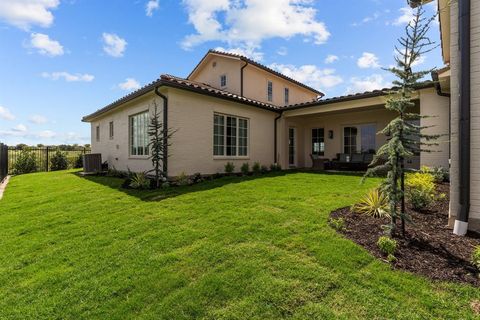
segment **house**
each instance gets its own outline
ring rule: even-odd
[[[445,67],[437,72],[435,76],[438,81],[438,89],[441,94],[450,97],[451,164],[450,171],[451,176],[450,195],[449,226],[454,228],[454,233],[463,235],[469,230],[480,231],[480,1],[462,0],[438,0],[442,54]],[[420,0],[412,1],[411,5],[415,6]]]
[[[267,165],[278,163],[284,168],[302,168],[312,166],[311,153],[331,160],[341,153],[351,154],[375,152],[385,141],[387,137],[376,134],[394,117],[393,113],[384,109],[388,89],[323,99],[323,93],[243,56],[210,50],[186,79],[165,75],[140,89],[83,118],[83,121],[91,123],[92,152],[101,153],[104,161],[118,170],[147,171],[153,167],[148,152],[147,122],[153,108],[153,100],[162,110],[162,116],[166,127],[176,130],[170,141],[168,150],[169,158],[164,164],[164,170],[170,176],[176,176],[182,173],[189,175],[199,172],[203,174],[223,173],[226,162],[234,162],[236,172],[246,162]],[[431,133],[449,135],[449,98],[439,94],[434,82],[426,82],[417,88],[415,95],[417,113],[437,116],[422,120],[424,125],[435,125]],[[409,160],[408,166],[418,168],[422,165],[448,167],[450,155],[448,138],[444,138],[434,153],[421,153]]]

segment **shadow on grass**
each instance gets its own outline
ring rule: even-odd
[[[81,176],[77,173],[71,173],[81,178],[106,186],[124,193],[130,196],[133,196],[143,201],[161,201],[167,199],[194,192],[204,191],[222,187],[226,185],[261,179],[277,177],[300,173],[304,173],[328,175],[340,175],[357,176],[361,177],[362,173],[342,172],[320,172],[305,170],[286,170],[279,172],[273,172],[259,175],[241,176],[235,175],[212,179],[208,179],[197,184],[182,186],[176,186],[153,190],[138,190],[125,188],[121,187],[125,179],[99,175],[97,176]]]

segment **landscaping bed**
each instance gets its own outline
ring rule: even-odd
[[[399,233],[399,228],[394,238],[397,242],[397,249],[395,253],[396,261],[392,263],[392,268],[405,270],[425,276],[431,279],[469,283],[478,286],[480,283],[477,271],[471,264],[470,259],[474,247],[480,244],[480,235],[473,233],[469,233],[464,237],[454,235],[451,229],[447,227],[448,218],[449,184],[437,184],[437,191],[446,195],[443,199],[438,200],[426,210],[419,212],[412,210],[410,204],[407,202],[407,212],[412,218],[413,223],[407,223],[405,239]],[[385,255],[380,251],[377,245],[378,238],[384,234],[382,226],[389,222],[389,218],[376,218],[366,215],[352,212],[349,206],[332,212],[331,217],[336,219],[343,218],[345,222],[345,228],[340,232],[353,241],[362,246],[375,256],[381,259],[386,259]]]

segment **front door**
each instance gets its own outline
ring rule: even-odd
[[[296,128],[289,128],[288,131],[289,138],[288,143],[289,143],[288,147],[289,153],[288,152],[289,158],[289,166],[296,166]]]

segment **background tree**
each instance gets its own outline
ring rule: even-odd
[[[388,137],[387,141],[377,152],[372,162],[370,169],[366,171],[366,176],[370,176],[387,171],[387,176],[381,187],[388,197],[391,220],[390,224],[386,226],[387,233],[391,235],[395,232],[397,219],[401,218],[402,234],[405,235],[405,221],[411,220],[405,210],[404,193],[405,159],[421,152],[430,152],[423,146],[437,145],[434,141],[439,135],[429,135],[422,133],[426,128],[414,123],[425,117],[410,111],[415,105],[412,96],[420,80],[434,70],[413,71],[412,68],[421,56],[435,49],[437,45],[427,35],[436,15],[429,18],[424,18],[425,12],[420,4],[415,10],[412,21],[405,28],[405,35],[398,40],[399,45],[395,47],[396,54],[395,61],[397,66],[386,69],[398,78],[393,81],[394,87],[389,93],[385,106],[387,110],[394,111],[397,115],[381,132]]]
[[[162,165],[165,160],[170,156],[164,152],[171,145],[170,140],[174,133],[171,129],[164,127],[163,123],[161,120],[161,114],[158,110],[158,108],[155,100],[153,100],[154,110],[152,115],[150,121],[148,128],[148,133],[150,140],[148,145],[150,149],[151,154],[150,158],[154,167],[153,171],[155,175],[155,186],[159,188],[164,177],[166,177],[166,172],[163,172]]]

